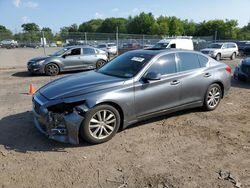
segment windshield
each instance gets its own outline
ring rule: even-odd
[[[70,49],[71,48],[64,48],[62,49],[61,49],[52,54],[51,56],[60,56]]]
[[[130,52],[123,54],[112,60],[104,66],[97,71],[97,72],[108,75],[113,76],[124,78],[131,78],[135,76],[152,58],[154,56],[147,54],[143,54],[136,52]]]
[[[214,44],[211,44],[207,47],[211,48],[215,48],[218,49],[222,47],[222,44],[212,43]]]
[[[164,49],[168,47],[169,43],[159,43],[155,44],[152,48],[157,49]]]

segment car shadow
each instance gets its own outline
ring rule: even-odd
[[[30,72],[26,71],[20,71],[22,72],[17,72],[13,74],[12,75],[12,76],[17,77],[34,77],[32,76],[37,77],[42,76],[40,75],[31,74]]]
[[[249,89],[250,89],[250,82],[246,82],[235,80],[232,76],[231,79],[231,86],[236,88]]]
[[[187,114],[199,112],[207,112],[203,110],[202,107],[199,107],[195,108],[187,109],[175,112],[169,113],[170,114],[165,114],[151,118],[149,118],[145,120],[143,120],[131,125],[125,129],[129,129],[141,126],[147,124],[152,123],[173,117],[181,116]],[[121,129],[120,131],[122,131]]]
[[[33,74],[27,71],[19,71],[21,72],[17,72],[11,75],[14,77],[25,77],[23,78],[28,77],[50,77],[43,74]],[[72,71],[62,72],[58,75],[54,76],[51,77],[54,77],[73,74],[84,72],[89,71],[91,70],[76,70],[78,71]]]
[[[17,152],[25,153],[30,151],[45,152],[66,152],[65,148],[89,147],[94,146],[82,141],[82,139],[79,145],[75,145],[63,143],[48,139],[47,137],[43,135],[36,129],[34,125],[32,113],[31,111],[26,111],[28,112],[23,112],[5,117],[0,120],[0,145],[3,145],[6,150],[13,150]],[[195,108],[193,109],[185,110],[164,115],[153,118],[136,123],[131,125],[126,129],[129,129],[144,125],[148,123],[151,123],[175,116],[179,116],[185,114],[202,111],[201,108]],[[123,130],[118,131],[122,132]]]
[[[66,152],[64,148],[71,147],[69,148],[75,147],[79,147],[88,146],[90,145],[86,143],[82,143],[78,145],[67,144],[54,141],[49,139],[45,136],[40,133],[34,126],[32,112],[29,111],[5,117],[0,120],[0,145],[2,145],[8,150],[13,150],[19,152],[25,153],[28,151],[37,151],[42,152],[40,151]]]

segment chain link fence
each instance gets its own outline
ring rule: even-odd
[[[62,47],[76,45],[87,45],[96,46],[103,43],[114,43],[118,48],[119,54],[129,50],[136,49],[151,47],[159,41],[165,38],[169,38],[166,36],[153,35],[135,34],[109,33],[98,33],[76,32],[62,32],[54,34],[50,32],[38,32],[23,32],[12,35],[8,33],[0,33],[0,44],[2,48],[39,48],[44,47],[46,54],[46,48],[51,47]],[[195,50],[199,50],[205,47],[209,44],[213,42],[213,36],[201,37],[194,36],[192,38],[194,45]]]

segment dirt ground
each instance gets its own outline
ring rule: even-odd
[[[139,123],[117,134],[112,140],[100,145],[90,145],[83,143],[78,146],[59,143],[48,139],[37,131],[32,121],[31,104],[31,97],[26,94],[30,83],[33,83],[37,89],[55,77],[37,76],[31,76],[26,72],[25,68],[0,70],[0,175],[0,187],[61,187],[72,187],[115,188],[122,187],[193,188],[234,188],[234,183],[218,178],[220,170],[230,172],[235,180],[241,183],[241,187],[246,188],[250,187],[250,84],[242,83],[232,80],[232,86],[230,91],[215,111],[205,112],[200,109],[187,110],[163,116]],[[222,61],[233,67],[238,63],[239,59],[232,61],[226,60]]]
[[[29,62],[27,61],[33,57],[40,56],[44,56],[44,49],[42,48],[35,49],[31,48],[26,48],[8,49],[1,49],[0,47],[0,69],[17,68],[26,67],[26,63]],[[54,52],[60,48],[51,47],[49,48],[45,48],[45,51],[46,55],[52,54]]]

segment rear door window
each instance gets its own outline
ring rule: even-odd
[[[201,68],[202,67],[206,67],[208,62],[208,58],[202,55],[198,55],[199,60]]]
[[[86,55],[91,55],[95,54],[95,50],[92,48],[83,48],[83,54]]]
[[[179,53],[178,54],[178,60],[180,68],[180,71],[186,71],[196,69],[201,67],[200,64],[198,56],[198,54],[194,53],[185,52],[181,52]]]
[[[161,56],[159,59],[154,62],[148,70],[148,72],[154,72],[162,74],[160,75],[165,75],[175,73],[177,72],[176,62],[175,58],[175,54],[173,53],[171,54],[169,54]]]

